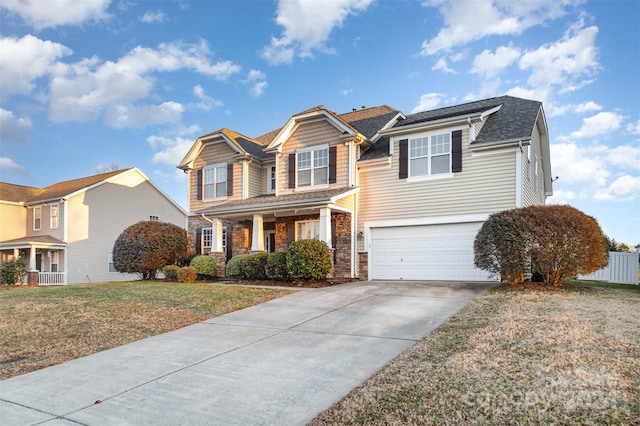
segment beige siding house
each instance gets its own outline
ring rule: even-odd
[[[334,251],[333,278],[485,281],[490,277],[473,267],[473,240],[482,223],[492,212],[543,203],[552,192],[548,130],[541,102],[504,96],[407,115],[387,105],[337,114],[321,105],[294,115],[280,128],[253,139],[227,129],[221,129],[198,138],[178,167],[189,174],[189,235],[197,252],[212,253],[223,266],[225,260],[239,253],[285,250],[291,242],[301,238],[315,238],[325,241]],[[215,196],[211,196],[213,186],[218,186]]]
[[[111,253],[115,240],[124,229],[133,224],[145,220],[155,220],[172,223],[181,227],[186,227],[186,212],[136,168],[131,168],[53,184],[45,188],[32,188],[0,182],[1,227],[4,231],[0,240],[0,262],[20,256],[27,261],[31,272],[37,272],[39,285],[116,281],[136,279],[136,275],[119,273],[114,270],[111,261]],[[8,205],[17,212],[10,216],[4,215]],[[13,220],[22,213],[22,221]]]

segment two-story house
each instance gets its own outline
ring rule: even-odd
[[[114,268],[111,254],[116,238],[129,226],[142,220],[154,220],[172,223],[184,229],[186,222],[186,212],[151,181],[137,167],[56,183],[44,188],[37,188],[0,182],[0,263],[19,257],[27,261],[31,279],[41,285],[117,281],[136,279],[137,275],[118,273]]]
[[[324,241],[334,250],[333,278],[488,281],[488,274],[473,267],[473,241],[478,230],[490,214],[501,210],[543,203],[552,192],[548,131],[541,102],[505,96],[407,115],[387,105],[338,114],[320,106],[293,115],[281,128],[253,139],[225,128],[199,137],[178,167],[189,174],[189,207],[188,232],[197,252],[214,254],[222,266],[224,260],[241,253],[284,250],[296,239],[315,238]]]

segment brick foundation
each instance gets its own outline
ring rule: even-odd
[[[29,287],[37,287],[39,282],[39,280],[38,271],[31,271],[27,272],[27,283]]]
[[[368,280],[368,253],[366,252],[359,252],[358,255],[359,280],[365,281]]]

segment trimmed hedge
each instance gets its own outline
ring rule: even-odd
[[[213,257],[206,255],[198,255],[191,260],[190,265],[196,269],[197,274],[199,279],[209,279],[217,277],[217,266],[216,261]]]
[[[240,279],[245,279],[246,277],[245,272],[246,268],[245,264],[249,255],[245,254],[241,254],[233,257],[227,262],[226,269],[226,274],[229,276]]]
[[[247,257],[244,265],[245,269],[244,274],[247,279],[264,280],[268,278],[266,273],[267,259],[267,253],[255,253],[247,255]]]
[[[287,269],[290,276],[297,279],[310,280],[318,280],[325,279],[332,267],[331,260],[331,251],[325,242],[317,240],[299,240],[292,243],[289,247],[286,257]]]
[[[166,279],[173,280],[177,280],[177,275],[178,271],[180,268],[176,265],[167,265],[162,269],[164,276],[165,274]]]
[[[266,273],[268,278],[272,279],[287,280],[290,278],[288,273],[286,259],[287,251],[281,251],[279,252],[273,252],[268,254],[267,257]]]
[[[177,272],[177,277],[179,282],[184,283],[195,283],[197,275],[196,269],[195,268],[190,266],[180,268]]]

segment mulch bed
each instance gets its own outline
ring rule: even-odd
[[[259,286],[274,286],[296,288],[323,288],[352,281],[347,279],[341,280],[337,279],[327,280],[300,280],[292,281],[270,280],[242,280],[226,279],[218,283],[238,285]]]

